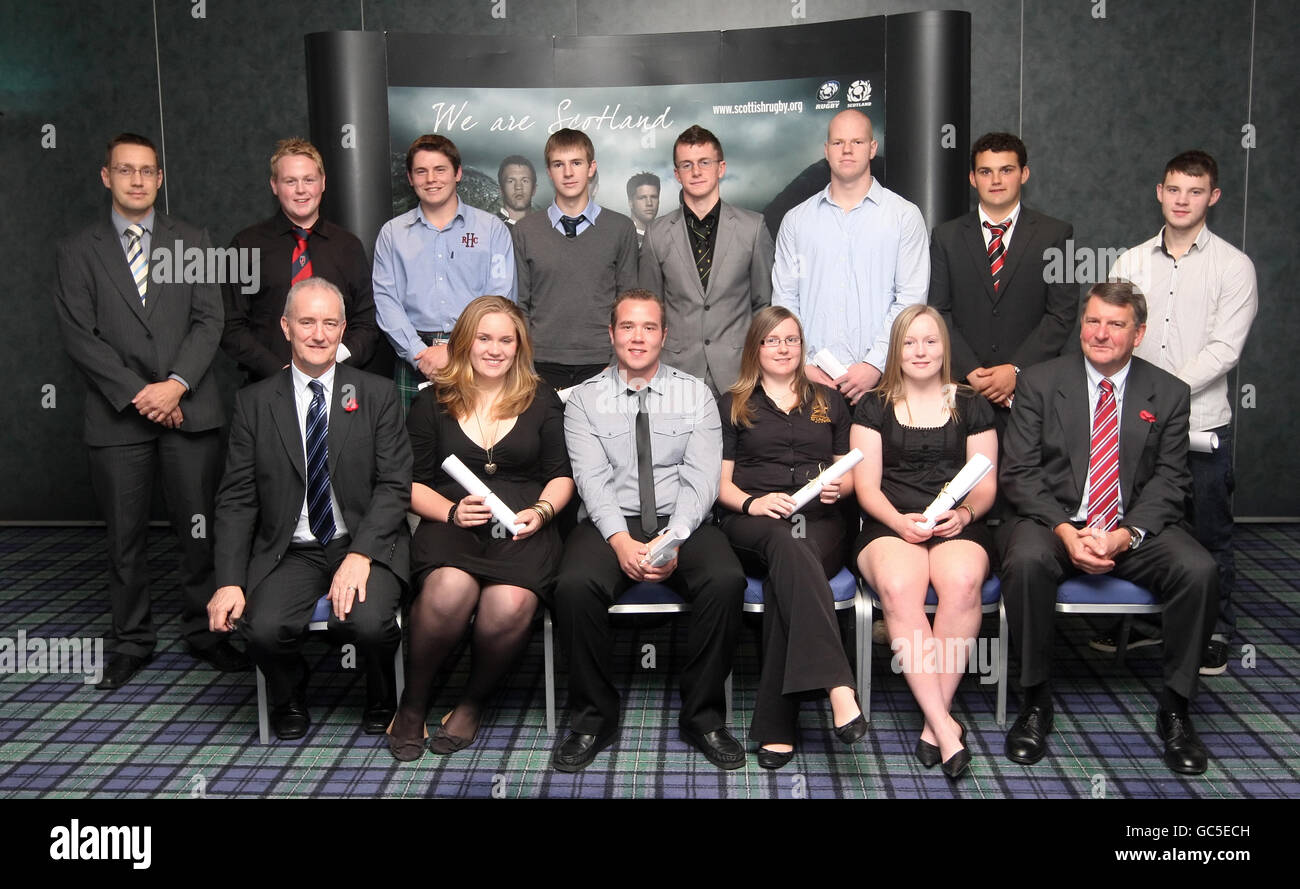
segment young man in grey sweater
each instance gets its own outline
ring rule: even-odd
[[[590,195],[590,185],[596,171],[594,145],[584,132],[566,128],[552,134],[545,145],[546,170],[554,187],[555,199],[545,212],[527,215],[513,226],[519,305],[528,318],[538,373],[555,389],[568,388],[595,375],[609,364],[610,348],[605,324],[617,293],[637,287],[637,242],[634,224],[627,216],[597,205]]]

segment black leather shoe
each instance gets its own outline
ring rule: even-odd
[[[845,725],[834,727],[835,734],[840,741],[847,745],[851,745],[865,737],[868,727],[864,714],[860,714]]]
[[[111,657],[96,688],[100,690],[113,690],[121,687],[129,681],[152,659],[148,656],[136,656],[118,653],[114,653]]]
[[[1208,755],[1206,750],[1192,727],[1189,717],[1166,710],[1159,710],[1157,724],[1158,732],[1164,744],[1164,761],[1171,770],[1183,774],[1198,775],[1206,772]]]
[[[372,701],[368,699],[366,708],[363,712],[361,725],[364,734],[375,735],[384,734],[394,718],[396,710],[395,703],[391,700]]]
[[[967,748],[963,746],[947,760],[942,763],[942,772],[951,780],[956,780],[966,770],[970,763],[972,758]]]
[[[745,751],[728,730],[724,727],[705,733],[700,733],[682,726],[680,730],[683,739],[703,753],[707,759],[719,768],[728,770],[742,768],[745,763]]]
[[[599,735],[571,732],[554,748],[551,760],[552,767],[561,772],[572,773],[585,769],[594,759],[597,754],[611,744],[615,737],[615,732]]]
[[[310,717],[307,709],[301,698],[295,696],[290,698],[285,704],[277,706],[272,710],[270,719],[272,728],[279,739],[286,740],[291,740],[303,737],[306,733],[310,724]]]
[[[794,751],[778,752],[760,746],[756,754],[756,759],[758,764],[761,768],[774,770],[782,768],[792,760],[794,755]]]
[[[919,738],[915,750],[915,757],[922,766],[928,769],[940,764],[942,760],[940,748]],[[959,728],[959,740],[964,743],[966,728],[962,722],[953,717]]]
[[[1023,708],[1006,738],[1005,747],[1005,754],[1008,759],[1014,762],[1027,765],[1035,763],[1042,759],[1047,750],[1046,739],[1053,726],[1053,713],[1050,707],[1030,706]]]
[[[223,639],[213,646],[205,649],[189,648],[190,654],[196,659],[206,663],[218,671],[225,673],[243,672],[252,669],[252,663],[246,654],[240,651],[231,644],[229,640]]]

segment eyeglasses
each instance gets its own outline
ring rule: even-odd
[[[783,344],[792,348],[801,346],[801,336],[794,335],[783,338],[774,336],[765,337],[761,342],[761,346],[769,348],[776,348]]]
[[[697,168],[702,172],[706,172],[719,162],[715,159],[705,158],[698,161],[683,161],[675,164],[675,168],[679,171],[686,173],[690,173]]]
[[[138,168],[127,165],[117,165],[110,168],[112,173],[122,178],[128,179],[132,179],[138,174],[147,180],[155,178],[160,171],[158,168],[149,166]]]

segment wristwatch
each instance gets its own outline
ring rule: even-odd
[[[1124,530],[1128,532],[1130,536],[1130,543],[1127,549],[1130,551],[1137,549],[1141,543],[1143,538],[1142,534],[1137,528],[1130,526],[1124,526]]]

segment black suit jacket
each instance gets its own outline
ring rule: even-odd
[[[1086,374],[1082,355],[1067,355],[1026,370],[1020,377],[1003,446],[999,478],[1003,495],[1019,514],[1052,528],[1070,520],[1079,507],[1087,478],[1091,431]],[[1153,535],[1183,520],[1193,483],[1188,466],[1190,390],[1185,382],[1135,356],[1128,373],[1120,419],[1120,490],[1124,513],[1123,522]]]
[[[250,593],[274,569],[290,545],[302,508],[306,486],[304,447],[295,406],[291,371],[286,368],[272,377],[246,387],[238,393],[230,429],[226,466],[216,502],[215,555],[217,586],[235,585]],[[332,393],[327,444],[331,487],[351,537],[349,549],[388,567],[404,585],[409,575],[409,536],[406,523],[412,476],[412,456],[393,381],[338,364]],[[355,396],[355,409],[344,408],[349,394]]]
[[[256,380],[273,376],[290,362],[290,348],[280,326],[286,296],[291,285],[291,262],[296,242],[289,219],[280,211],[269,219],[241,231],[232,239],[231,248],[260,249],[260,287],[254,293],[245,293],[240,283],[223,284],[225,328],[220,347]],[[374,355],[379,336],[373,299],[371,266],[361,242],[352,233],[324,219],[318,220],[307,243],[314,276],[326,279],[339,288],[344,297],[347,327],[342,341],[351,354],[347,363],[364,370]]]
[[[1010,363],[1025,368],[1059,355],[1074,327],[1079,302],[1077,285],[1044,282],[1044,251],[1052,247],[1065,251],[1066,240],[1072,238],[1072,227],[1066,222],[1038,213],[1022,204],[1004,261],[998,292],[994,290],[977,210],[935,227],[931,241],[931,272],[928,302],[942,314],[949,328],[952,347],[952,372],[955,379],[965,379],[974,368]]]
[[[130,401],[148,384],[166,380],[175,372],[191,387],[179,403],[184,417],[182,431],[195,432],[220,428],[224,419],[220,397],[209,369],[221,338],[223,315],[220,291],[216,283],[156,283],[152,258],[145,302],[142,306],[120,239],[107,212],[99,221],[58,244],[55,303],[66,351],[90,384],[85,403],[84,433],[86,443],[94,447],[148,442],[167,430],[140,416]],[[206,250],[210,245],[206,232],[156,211],[150,250],[197,247]]]

